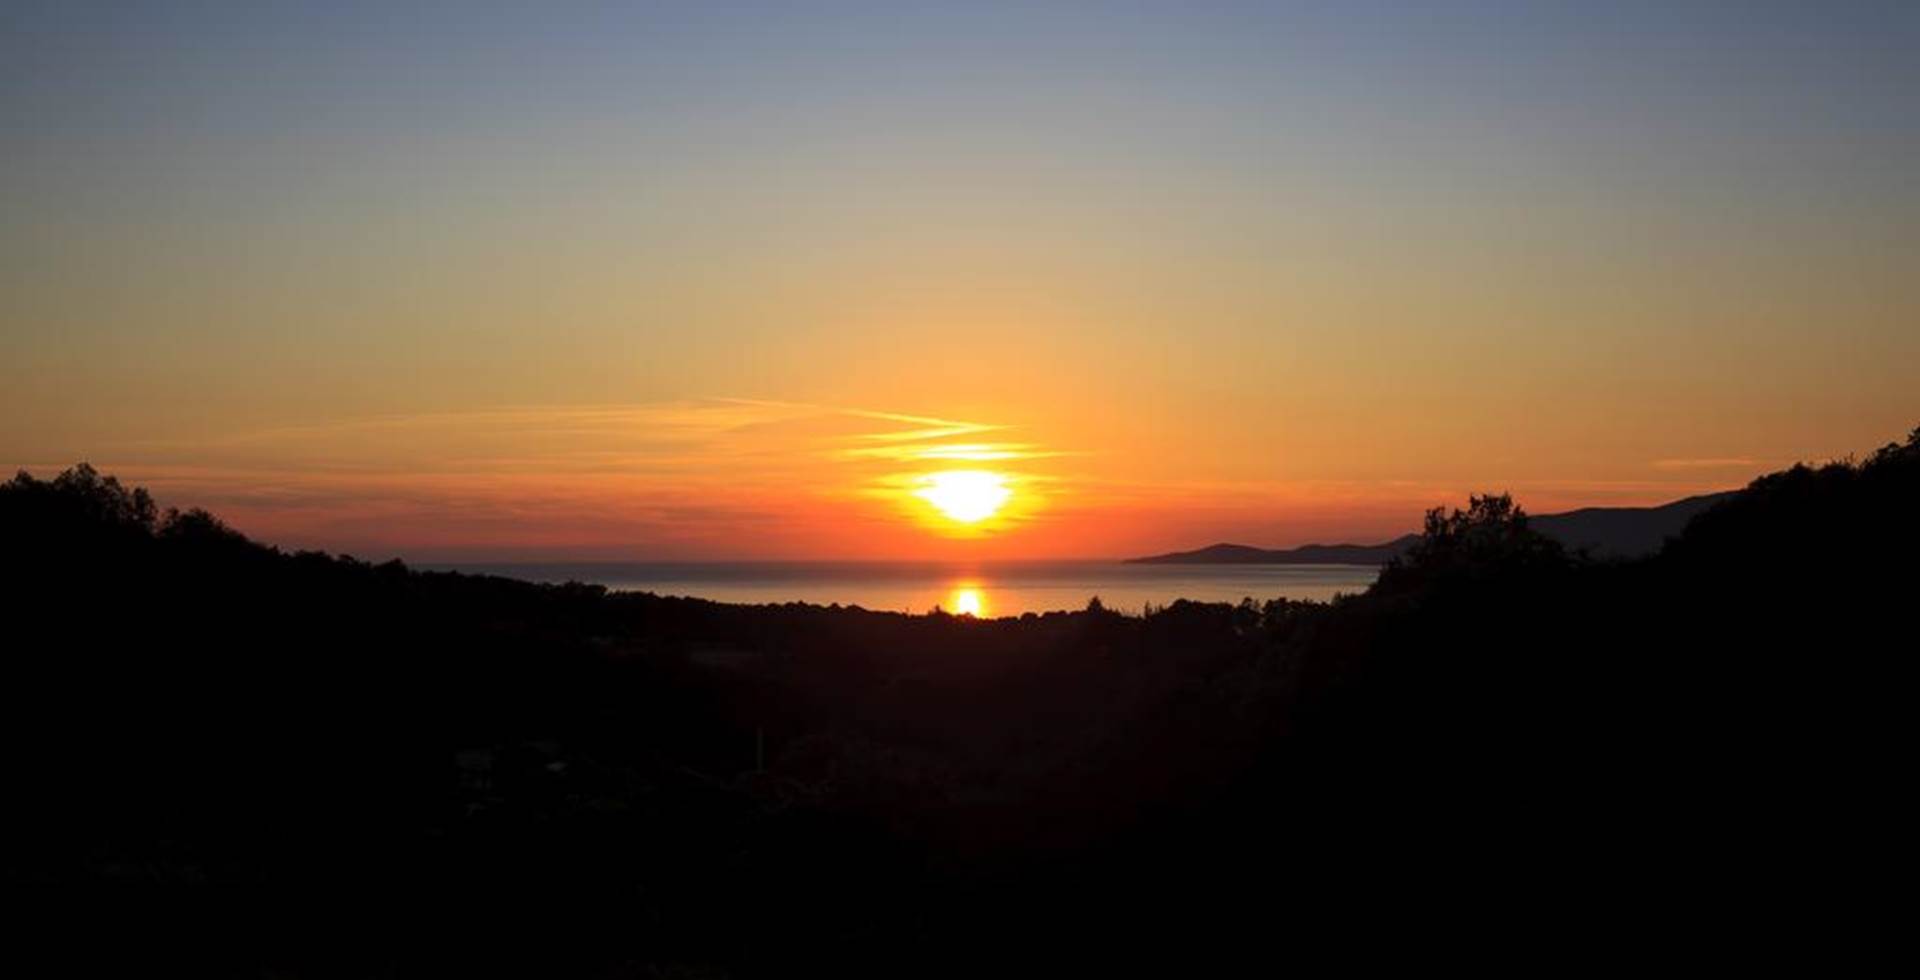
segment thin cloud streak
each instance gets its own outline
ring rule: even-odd
[[[1637,480],[1433,479],[1150,480],[1104,468],[1107,455],[1051,446],[1037,439],[981,438],[1020,426],[802,403],[709,399],[651,404],[525,406],[373,417],[121,444],[90,460],[102,469],[151,488],[164,504],[209,507],[248,533],[271,543],[424,559],[458,557],[807,558],[927,557],[947,547],[911,492],[930,471],[992,466],[1016,491],[996,534],[963,545],[978,557],[1123,556],[1225,539],[1277,547],[1327,539],[1384,539],[1415,528],[1425,508],[1460,504],[1469,493],[1511,491],[1529,511],[1540,513],[1593,504],[1646,505],[1728,486],[1725,470],[1757,463],[1748,459],[1667,460],[1667,477]]]
[[[1763,461],[1746,457],[1708,457],[1704,458],[1687,458],[1659,459],[1652,462],[1654,468],[1668,470],[1727,469],[1736,468],[1756,468],[1766,465]]]
[[[484,554],[492,550],[621,556],[706,557],[765,554],[829,556],[874,545],[904,552],[920,532],[871,491],[910,463],[977,458],[1038,459],[1052,454],[1035,444],[942,443],[937,440],[1003,430],[1009,426],[853,408],[730,398],[654,404],[526,406],[358,418],[118,444],[90,461],[153,489],[166,504],[210,507],[250,534],[286,546],[400,555]]]

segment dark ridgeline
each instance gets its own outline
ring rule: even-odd
[[[1425,531],[1366,595],[1321,603],[1176,604],[1143,618],[1088,610],[990,621],[809,606],[741,606],[409,569],[257,546],[202,512],[160,514],[148,498],[82,466],[45,483],[23,475],[0,489],[8,612],[9,880],[139,904],[194,903],[219,910],[168,955],[210,972],[295,975],[480,972],[709,976],[828,971],[903,974],[1140,966],[1152,949],[1186,970],[1233,946],[1285,963],[1334,923],[1389,945],[1445,939],[1448,950],[1515,959],[1548,942],[1583,961],[1786,930],[1798,936],[1867,907],[1848,900],[1843,871],[1885,862],[1903,795],[1920,521],[1920,433],[1865,460],[1774,473],[1702,512],[1654,558],[1595,561],[1541,535],[1504,495],[1429,517]]]

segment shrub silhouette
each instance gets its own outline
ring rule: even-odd
[[[1569,561],[1562,545],[1530,528],[1526,513],[1505,494],[1472,495],[1467,510],[1435,508],[1427,512],[1422,535],[1404,556],[1389,561],[1374,589],[1382,593],[1400,592],[1424,586],[1538,573],[1563,568]]]
[[[143,487],[129,491],[113,476],[102,477],[90,464],[81,463],[48,481],[39,481],[23,470],[0,488],[9,504],[0,515],[0,531],[20,546],[35,543],[111,537],[137,537],[151,533],[158,516],[154,501]]]

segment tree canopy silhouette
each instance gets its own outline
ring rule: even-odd
[[[1529,528],[1526,512],[1516,505],[1509,494],[1473,495],[1466,510],[1439,508],[1428,510],[1420,538],[1403,557],[1394,558],[1384,567],[1377,589],[1382,592],[1403,591],[1425,585],[1528,574],[1564,568],[1569,558],[1561,544]]]

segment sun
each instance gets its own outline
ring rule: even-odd
[[[953,614],[978,618],[985,618],[987,604],[982,590],[975,586],[963,585],[955,588],[950,598],[951,610]]]
[[[925,475],[918,482],[919,488],[912,491],[949,519],[964,524],[974,524],[991,517],[1003,507],[1014,493],[1002,474],[981,470],[948,470]]]

